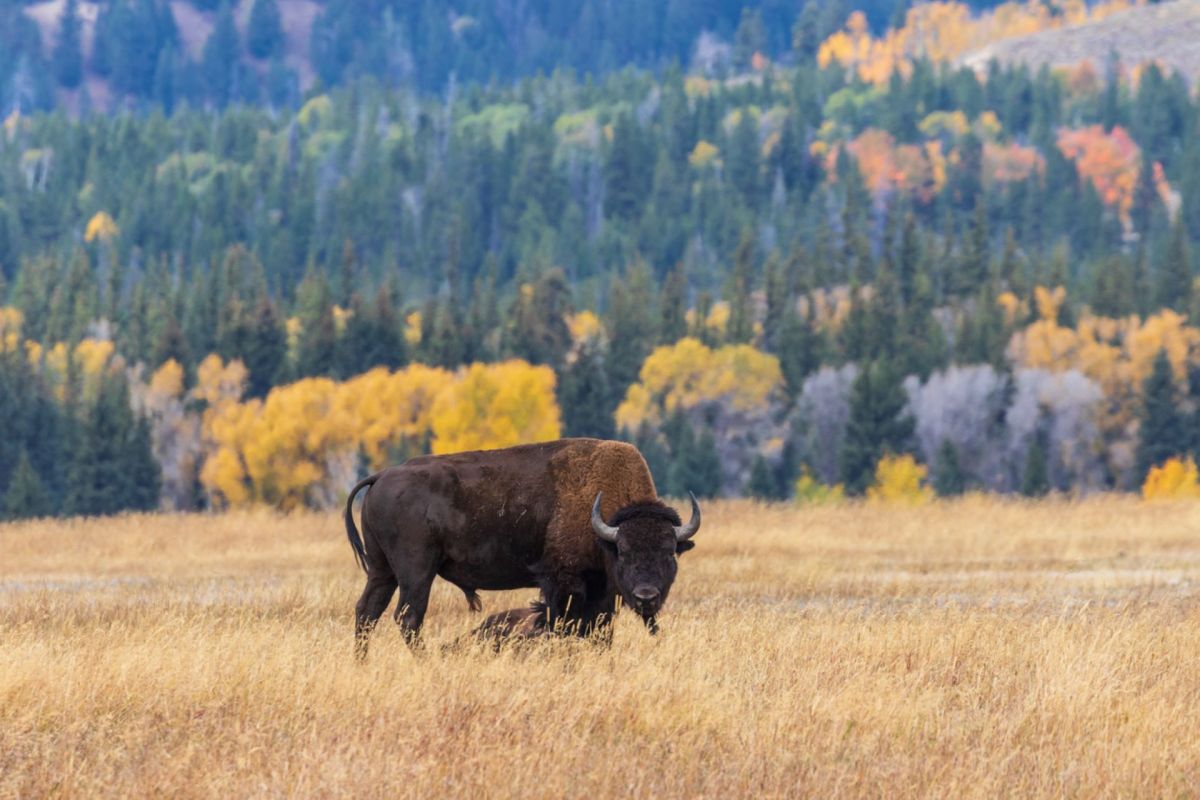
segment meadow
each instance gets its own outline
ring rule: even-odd
[[[577,641],[539,641],[494,652],[478,644],[449,648],[477,623],[457,590],[439,580],[426,621],[427,652],[414,658],[385,616],[365,665],[352,660],[352,612],[363,581],[334,514],[133,515],[107,519],[27,522],[0,526],[0,797],[168,796],[173,797],[607,797],[1019,797],[1190,796],[1200,795],[1200,503],[1146,503],[1131,497],[1026,502],[970,497],[912,508],[852,504],[807,508],[736,501],[710,502],[695,550],[685,555],[656,639],[629,615],[619,618],[611,649]],[[526,603],[533,591],[483,594],[486,612]]]

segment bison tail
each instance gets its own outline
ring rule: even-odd
[[[363,542],[355,525],[352,512],[355,495],[363,488],[371,486],[378,480],[379,472],[362,480],[353,487],[349,494],[345,509],[344,519],[348,538],[357,562],[364,572],[368,571],[367,558]]]
[[[471,612],[482,612],[482,603],[480,597],[474,589],[465,589],[463,590]]]

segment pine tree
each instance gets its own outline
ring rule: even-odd
[[[1142,403],[1139,415],[1139,439],[1136,454],[1135,481],[1140,487],[1151,467],[1160,465],[1168,459],[1186,452],[1188,440],[1186,420],[1176,405],[1176,389],[1170,363],[1165,350],[1160,350],[1153,363],[1152,370],[1142,387]]]
[[[52,501],[43,481],[32,465],[27,452],[23,448],[20,453],[3,499],[3,518],[11,520],[48,516],[53,513]]]
[[[726,166],[730,181],[748,205],[755,205],[760,194],[760,151],[757,120],[752,116],[748,108],[742,108],[740,112],[739,120],[729,138]]]
[[[68,89],[75,89],[82,80],[81,34],[77,0],[67,0],[59,20],[58,36],[54,48],[52,58],[55,75],[60,85]]]
[[[743,229],[738,246],[733,257],[733,267],[728,288],[728,301],[730,305],[730,315],[726,337],[728,342],[737,344],[750,342],[754,334],[754,316],[751,298],[754,251],[753,233],[748,229]]]
[[[792,305],[784,313],[779,336],[778,355],[788,394],[792,398],[798,397],[802,389],[805,378],[819,367],[821,351],[819,336]]]
[[[606,169],[606,188],[604,200],[606,214],[616,219],[626,220],[633,219],[641,208],[647,192],[652,165],[646,163],[637,123],[631,114],[626,113],[619,115],[614,125],[611,150]]]
[[[1172,228],[1170,241],[1161,270],[1158,284],[1157,299],[1159,306],[1186,313],[1191,305],[1193,281],[1186,230],[1181,221],[1177,220]]]
[[[597,347],[585,346],[570,360],[560,373],[559,388],[559,404],[562,412],[565,435],[610,439],[614,433],[612,393],[602,355]]]
[[[637,434],[631,437],[629,431],[623,429],[619,434],[619,438],[625,441],[631,441],[638,449],[642,453],[660,494],[671,494],[671,456],[658,434],[648,425],[644,423],[639,427]]]
[[[896,279],[901,302],[906,309],[913,301],[916,290],[916,283],[920,266],[920,242],[918,238],[915,216],[911,212],[906,214],[897,262]]]
[[[1048,469],[1048,455],[1044,432],[1039,429],[1028,448],[1023,472],[1020,493],[1026,497],[1040,497],[1049,492],[1050,488]]]
[[[657,337],[652,284],[648,267],[638,260],[628,269],[624,281],[614,280],[610,288],[608,313],[605,326],[610,336],[608,368],[611,387],[616,397],[621,397],[635,380]]]
[[[741,18],[734,36],[733,55],[734,65],[739,69],[746,69],[750,67],[752,58],[755,53],[765,51],[767,45],[765,28],[761,12],[757,9],[743,8]]]
[[[319,376],[331,376],[336,374],[337,338],[331,291],[324,274],[311,268],[297,290],[297,303],[301,325],[296,364],[296,375],[300,377]]]
[[[886,361],[877,361],[863,367],[854,382],[851,393],[849,422],[839,459],[840,478],[850,494],[862,494],[872,482],[876,465],[880,458],[887,453],[897,454],[903,451],[913,430],[913,420],[902,412],[906,402],[899,372]]]
[[[254,0],[249,19],[246,34],[246,41],[249,52],[257,59],[265,59],[280,54],[283,48],[284,40],[281,16],[276,0]]]
[[[240,88],[236,85],[239,74],[241,47],[232,9],[227,0],[221,3],[213,31],[205,42],[202,55],[201,64],[205,84],[210,99],[219,107],[223,107],[237,98]]]
[[[937,495],[948,497],[962,494],[966,488],[966,479],[961,466],[957,449],[949,439],[944,439],[938,451],[934,467],[933,484]]]
[[[684,473],[677,482],[680,497],[691,491],[699,497],[717,497],[721,491],[721,463],[712,431],[706,428],[694,439],[694,443],[688,456]]]
[[[988,230],[985,203],[981,197],[976,204],[973,220],[964,244],[964,250],[959,268],[955,275],[955,293],[961,296],[968,296],[980,290],[983,286],[989,273]]]
[[[538,364],[546,364],[556,368],[562,364],[570,345],[570,333],[565,320],[570,308],[570,291],[561,269],[556,268],[549,271],[535,282],[521,287],[509,312],[505,333],[504,349],[508,354]]]
[[[687,335],[687,319],[686,276],[683,263],[679,262],[667,275],[663,283],[659,307],[660,332],[659,337],[659,344],[673,344]]]
[[[775,475],[765,459],[760,453],[754,460],[747,488],[747,493],[750,497],[761,500],[771,500],[778,499],[778,486]]]
[[[162,484],[161,468],[154,456],[150,422],[144,417],[139,417],[134,421],[132,430],[128,438],[124,456],[125,464],[123,468],[128,484],[123,507],[131,510],[152,511],[159,507]]]
[[[65,503],[68,513],[80,515],[106,515],[129,509],[147,510],[157,506],[160,477],[159,468],[152,454],[148,423],[135,418],[129,404],[128,386],[122,375],[104,377],[96,397],[86,410],[71,458]]]
[[[264,397],[272,387],[284,379],[287,359],[287,334],[280,314],[271,299],[263,293],[251,313],[238,321],[239,343],[230,356],[242,360],[249,373],[247,389],[247,395],[251,397]]]

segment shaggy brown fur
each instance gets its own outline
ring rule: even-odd
[[[473,635],[477,639],[494,642],[498,645],[505,641],[533,638],[546,632],[546,609],[541,603],[534,603],[529,606],[510,609],[490,615],[474,630]]]
[[[555,487],[554,515],[547,530],[546,550],[548,559],[563,569],[571,571],[602,566],[591,532],[591,508],[597,493],[602,492],[601,514],[606,520],[627,506],[656,501],[657,495],[654,481],[642,455],[633,445],[617,441],[573,440],[587,444],[565,448],[551,459],[550,469]]]

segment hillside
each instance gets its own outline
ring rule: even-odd
[[[307,91],[314,81],[314,73],[309,55],[312,26],[322,7],[313,0],[278,0],[283,36],[282,63],[296,75],[300,91]],[[96,27],[102,4],[85,0],[78,4],[81,38],[81,52],[85,65],[84,84],[94,107],[108,110],[115,106],[110,80],[92,68]],[[179,38],[179,44],[186,57],[198,63],[203,57],[204,47],[214,28],[217,14],[215,10],[203,10],[184,0],[173,0],[167,4]],[[24,12],[37,24],[44,52],[50,53],[55,46],[66,0],[48,0],[29,5]],[[241,0],[232,5],[239,35],[245,39],[254,0]],[[59,89],[59,99],[69,110],[77,111],[81,91]],[[258,75],[260,80],[264,78],[268,65],[250,57],[244,57],[243,62]]]
[[[1045,65],[1065,67],[1089,61],[1098,68],[1105,64],[1111,53],[1118,53],[1123,64],[1130,66],[1157,61],[1187,77],[1190,83],[1200,76],[1200,48],[1195,47],[1200,38],[1200,0],[1178,0],[1173,2],[1138,7],[1106,18],[1074,26],[1048,30],[992,43],[965,56],[960,62],[975,68],[983,68],[994,58],[1004,64],[1023,63],[1035,69]]]

